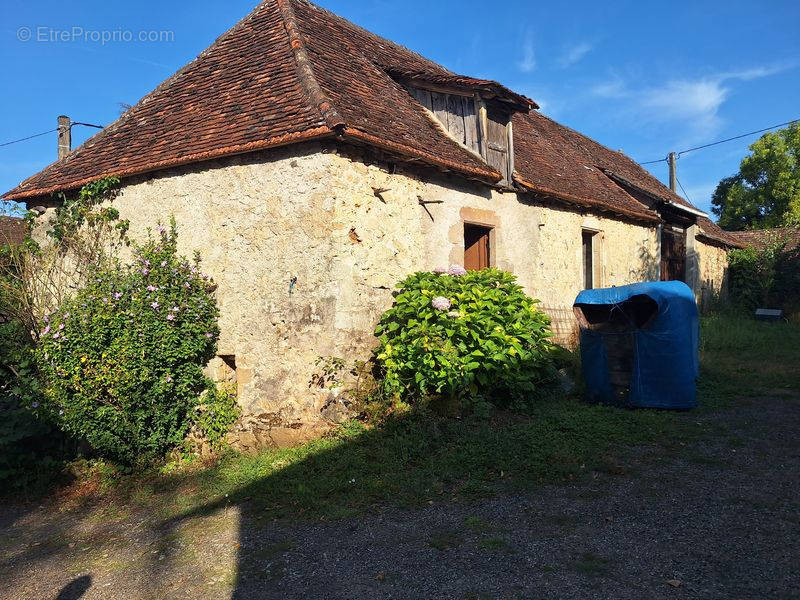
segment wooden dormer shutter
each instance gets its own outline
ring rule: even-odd
[[[503,176],[501,183],[508,184],[511,178],[511,168],[509,141],[510,137],[509,124],[511,115],[490,105],[487,109],[486,116],[486,152],[485,157],[488,164],[499,171]]]
[[[434,114],[455,140],[471,149],[476,153],[480,153],[479,139],[475,101],[474,97],[410,87],[410,91],[419,102]]]

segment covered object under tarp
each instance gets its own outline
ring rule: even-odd
[[[640,283],[617,287],[582,291],[575,300],[574,310],[581,328],[580,342],[582,366],[588,401],[620,406],[674,409],[688,409],[696,406],[696,379],[699,373],[698,349],[699,335],[699,317],[694,295],[687,285],[678,281]]]

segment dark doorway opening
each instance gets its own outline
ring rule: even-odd
[[[661,281],[667,281],[674,280],[685,281],[686,257],[686,234],[684,229],[676,230],[666,225],[662,230],[661,241]]]
[[[584,289],[593,289],[594,285],[594,278],[593,274],[594,268],[594,244],[593,240],[595,232],[583,230],[582,233],[582,252],[583,274],[583,285]]]
[[[472,224],[464,223],[464,268],[468,270],[478,270],[490,267],[490,240],[491,228]]]

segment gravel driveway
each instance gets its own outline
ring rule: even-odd
[[[422,509],[377,511],[373,514],[329,523],[298,524],[262,522],[243,505],[186,521],[170,529],[155,527],[152,515],[130,515],[90,507],[60,513],[46,507],[5,507],[0,515],[0,598],[518,598],[800,598],[800,442],[800,398],[782,395],[744,401],[735,411],[679,417],[700,420],[714,431],[701,440],[668,452],[644,447],[624,453],[617,463],[578,482],[470,502],[439,502]]]

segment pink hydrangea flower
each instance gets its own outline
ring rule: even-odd
[[[433,271],[434,273],[441,274],[447,273],[447,268],[440,266],[433,269]]]
[[[431,303],[432,307],[440,311],[446,311],[450,308],[451,304],[450,300],[445,297],[437,296],[432,299]]]
[[[449,267],[448,273],[452,276],[462,276],[467,274],[466,270],[463,266],[454,264]]]

